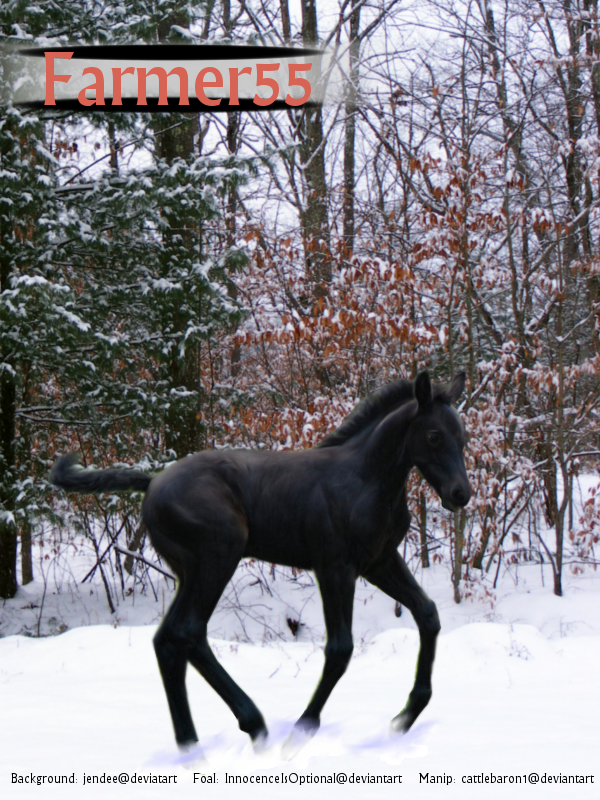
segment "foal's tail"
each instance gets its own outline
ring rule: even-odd
[[[79,455],[75,453],[70,453],[59,458],[52,468],[49,477],[50,482],[54,485],[65,490],[83,493],[91,493],[129,491],[146,491],[153,478],[138,470],[119,469],[87,470],[79,467]]]

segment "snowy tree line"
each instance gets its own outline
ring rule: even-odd
[[[326,44],[345,57],[347,83],[343,102],[319,108],[246,114],[78,114],[3,107],[0,138],[0,597],[10,597],[32,577],[32,547],[43,535],[45,548],[60,547],[62,520],[92,539],[101,520],[107,539],[141,552],[144,538],[137,521],[139,498],[69,498],[68,508],[45,481],[57,454],[80,449],[87,465],[136,464],[150,470],[204,447],[308,447],[337,425],[361,397],[384,383],[426,368],[440,381],[465,368],[469,377],[468,395],[461,410],[471,437],[465,454],[475,496],[465,512],[443,515],[433,494],[415,474],[412,484],[413,527],[405,548],[425,567],[437,558],[451,567],[456,600],[480,591],[482,575],[497,575],[501,565],[541,559],[552,566],[555,594],[562,594],[562,571],[596,566],[600,501],[592,491],[582,508],[574,502],[579,475],[596,471],[599,453],[599,350],[600,46],[597,2],[464,2],[357,0],[326,5],[320,0],[205,3],[134,1],[96,6],[12,1],[0,8],[2,43],[249,42],[256,44]]]

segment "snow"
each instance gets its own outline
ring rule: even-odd
[[[442,628],[435,667],[433,699],[410,733],[403,737],[388,735],[389,720],[402,709],[413,681],[419,638],[407,611],[397,620],[390,599],[359,581],[355,606],[355,654],[324,710],[321,731],[289,762],[282,757],[282,743],[314,691],[323,662],[321,611],[316,588],[303,572],[296,582],[277,576],[272,598],[256,582],[256,568],[242,564],[211,623],[211,643],[220,661],[262,709],[272,734],[266,753],[256,756],[226,705],[190,667],[187,688],[205,759],[184,763],[175,746],[168,711],[152,647],[156,624],[138,624],[159,619],[170,592],[159,587],[158,600],[124,597],[111,617],[98,585],[53,595],[49,567],[43,617],[71,628],[61,635],[36,638],[13,635],[0,639],[0,703],[3,735],[0,753],[0,789],[2,798],[57,797],[147,798],[163,796],[220,798],[247,797],[286,798],[310,792],[312,797],[390,798],[405,790],[414,798],[518,797],[597,798],[599,794],[600,684],[597,679],[600,656],[600,582],[593,572],[565,578],[565,597],[554,597],[538,566],[520,566],[518,573],[505,572],[493,602],[467,600],[454,604],[447,570],[436,566],[417,575],[440,609]],[[21,607],[40,598],[41,581],[25,588],[0,610],[2,627],[40,611]],[[176,788],[144,783],[82,785],[83,777],[125,774],[140,776],[176,776]],[[11,784],[12,775],[74,775],[78,784],[44,785]],[[336,773],[363,777],[387,776],[403,783],[314,783]],[[547,776],[592,776],[595,780],[573,786],[549,783]],[[533,773],[546,777],[545,783],[498,783],[498,776],[522,778]],[[285,625],[285,615],[293,613],[305,623],[296,641]],[[469,776],[495,776],[495,783],[462,783]],[[242,618],[232,593],[254,613]],[[270,778],[288,779],[286,785],[249,782]],[[425,782],[424,775],[453,781],[449,785]],[[248,783],[225,784],[226,774],[239,776]],[[211,776],[218,784],[199,782]],[[247,633],[252,642],[238,641]],[[107,619],[113,624],[89,624]]]
[[[71,312],[62,306],[55,305],[54,310],[59,314],[66,318],[70,322],[77,326],[81,331],[86,332],[91,328],[91,324],[82,320],[78,315]]]
[[[420,774],[450,775],[455,783],[443,787],[444,796],[479,797],[480,787],[462,785],[463,775],[573,774],[600,777],[596,771],[600,696],[596,679],[600,637],[570,637],[550,642],[531,626],[474,623],[440,637],[433,702],[407,737],[390,738],[386,732],[389,718],[400,710],[411,684],[418,644],[416,632],[407,629],[383,632],[357,654],[325,710],[322,731],[290,762],[280,760],[280,743],[314,688],[322,663],[321,651],[306,643],[262,646],[213,640],[212,644],[222,663],[259,704],[276,735],[272,749],[263,756],[255,756],[227,708],[200,678],[190,673],[187,685],[206,759],[195,771],[218,776],[217,786],[202,785],[204,796],[222,798],[240,793],[292,794],[298,786],[225,785],[225,773],[243,775],[328,775],[334,772],[361,775],[402,775],[402,785],[418,798],[441,797],[440,786],[420,783]],[[154,628],[96,626],[69,631],[62,636],[39,640],[11,637],[0,641],[0,687],[5,739],[0,757],[3,797],[76,796],[85,774],[93,775],[128,773],[176,775],[178,796],[191,797],[199,790],[193,783],[194,769],[185,770],[171,741],[171,727],[151,644]],[[34,787],[8,784],[12,774],[75,774],[79,785]],[[360,786],[327,784],[309,787],[314,797],[359,796]],[[165,790],[163,786],[110,786],[111,796],[148,797]],[[533,797],[541,786],[511,785],[514,797]],[[597,784],[576,786],[576,797],[598,797]],[[367,797],[389,797],[389,785],[368,785]],[[106,785],[87,785],[84,796],[106,796]],[[544,796],[565,797],[565,786],[545,786]],[[505,786],[487,785],[484,796],[502,796]]]

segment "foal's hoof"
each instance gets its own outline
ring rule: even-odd
[[[405,713],[401,713],[392,719],[390,725],[390,734],[405,734],[411,727],[414,721],[413,715]]]
[[[286,740],[282,746],[281,755],[283,759],[288,761],[294,758],[314,736],[318,731],[320,724],[319,720],[304,718],[300,718],[297,722]]]
[[[392,733],[397,733],[404,734],[409,730],[421,713],[427,706],[431,698],[432,693],[430,687],[414,687],[410,693],[408,701],[404,708],[391,722],[390,729]]]
[[[258,755],[264,754],[268,748],[268,732],[266,728],[264,728],[259,731],[251,736],[253,749],[255,754]]]
[[[206,766],[208,763],[204,753],[199,743],[197,742],[193,742],[178,746],[179,752],[178,762],[184,769],[197,771],[199,767]]]

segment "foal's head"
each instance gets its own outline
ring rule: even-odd
[[[432,387],[428,373],[424,372],[418,375],[415,382],[415,398],[418,404],[418,410],[410,425],[407,441],[407,452],[412,463],[435,490],[441,499],[443,507],[453,512],[469,503],[471,491],[464,463],[463,454],[466,438],[464,426],[458,414],[451,406],[460,396],[464,389],[466,376],[464,372],[457,375],[448,387]]]

